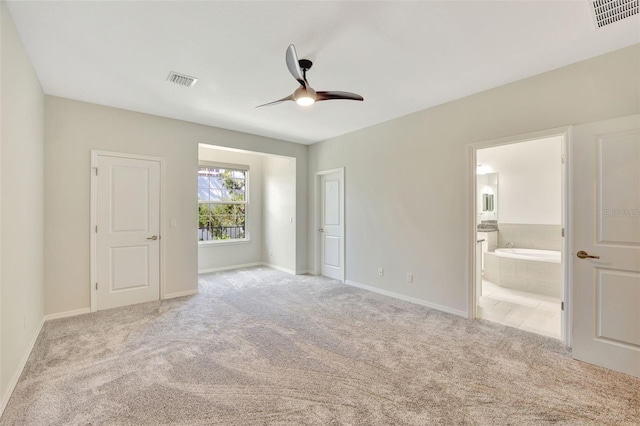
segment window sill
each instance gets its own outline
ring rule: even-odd
[[[202,241],[198,241],[198,246],[201,247],[209,247],[218,246],[233,245],[247,243],[248,243],[252,240],[248,239],[226,240],[220,240]]]

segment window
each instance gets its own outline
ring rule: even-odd
[[[222,241],[245,240],[249,239],[248,226],[248,167],[244,166],[227,167],[215,165],[200,165],[198,169],[198,182],[199,224],[198,237],[199,241]]]

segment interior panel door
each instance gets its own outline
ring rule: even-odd
[[[320,180],[321,192],[321,227],[319,231],[321,240],[321,275],[342,281],[344,281],[344,205],[342,173],[332,173],[330,174],[322,175]]]
[[[99,310],[155,300],[159,299],[160,256],[159,246],[160,210],[160,163],[157,161],[99,155],[97,163],[98,170],[97,183],[97,233],[96,238],[97,276],[97,297]]]
[[[573,354],[574,358],[640,377],[640,115],[579,126],[574,129],[572,140],[573,185],[573,231],[572,242],[573,292]]]

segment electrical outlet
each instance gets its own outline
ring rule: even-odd
[[[407,283],[413,283],[413,274],[411,273],[407,273],[406,278]]]
[[[378,268],[378,275],[382,277],[384,274],[384,269],[382,268]]]

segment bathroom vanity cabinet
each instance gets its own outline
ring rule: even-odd
[[[497,247],[498,239],[498,231],[490,231],[486,232],[477,232],[477,240],[484,240],[482,244],[482,252],[493,251]]]

